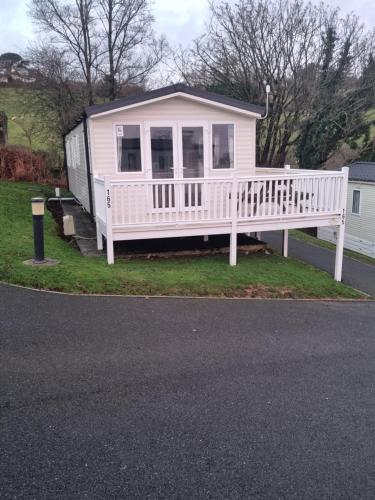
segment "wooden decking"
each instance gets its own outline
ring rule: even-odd
[[[347,179],[347,171],[317,171],[274,169],[257,169],[255,175],[249,177],[146,180],[130,181],[124,180],[121,176],[95,177],[94,182],[95,211],[98,234],[98,244],[100,248],[102,234],[107,238],[108,262],[113,262],[113,241],[218,234],[230,234],[232,243],[231,264],[235,264],[235,241],[238,233],[305,227],[314,227],[334,225],[343,226],[345,218]]]

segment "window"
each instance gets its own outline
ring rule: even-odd
[[[142,171],[141,148],[141,143],[140,138],[141,134],[140,129],[140,125],[124,125],[116,127],[118,156],[118,169],[122,172],[138,172]]]
[[[72,166],[72,162],[71,145],[71,139],[68,139],[66,142],[66,159],[68,167],[70,167]]]
[[[234,124],[212,124],[212,167],[215,169],[225,169],[234,167]]]
[[[356,189],[353,190],[352,201],[352,213],[354,214],[358,214],[359,216],[360,210],[360,197],[361,193],[360,190]]]
[[[77,167],[80,165],[80,144],[79,137],[77,134],[74,138],[74,166]]]
[[[67,163],[70,168],[77,168],[80,164],[80,150],[79,137],[78,135],[74,135],[74,136],[68,139],[66,145]]]

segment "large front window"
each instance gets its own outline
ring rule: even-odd
[[[140,130],[140,125],[123,125],[117,127],[117,136],[118,158],[118,167],[120,172],[140,172],[142,168]]]
[[[226,169],[234,167],[234,124],[212,124],[212,167],[215,169]]]

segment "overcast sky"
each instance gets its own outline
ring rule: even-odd
[[[156,30],[160,33],[164,33],[172,44],[186,44],[204,31],[204,21],[207,16],[208,9],[206,0],[154,0],[153,8],[156,20]],[[5,51],[22,52],[28,41],[36,37],[31,23],[27,15],[27,5],[30,0],[0,0],[0,53]],[[325,2],[332,6],[339,5],[343,13],[348,13],[353,10],[369,26],[375,26],[375,0],[331,0]]]

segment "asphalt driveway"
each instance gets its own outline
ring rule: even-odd
[[[0,494],[1,499],[18,498],[214,499],[339,498],[373,498],[375,489],[375,303],[297,301],[157,299],[78,297],[36,292],[2,286],[0,290],[1,463]]]
[[[291,236],[289,239],[289,255],[309,263],[316,267],[325,271],[333,275],[335,263],[335,252],[329,249],[310,244],[304,241],[297,240]],[[343,266],[342,281],[348,285],[366,293],[375,298],[375,265],[367,264],[344,255],[343,262]],[[280,252],[282,245],[282,231],[262,232],[262,239]]]

